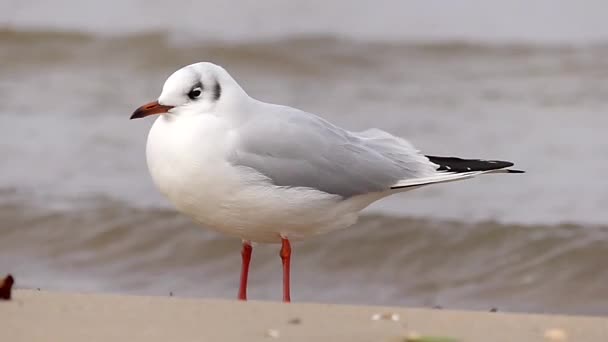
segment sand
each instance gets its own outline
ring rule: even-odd
[[[271,302],[244,302],[186,298],[60,293],[26,290],[15,290],[13,300],[0,302],[0,341],[60,341],[65,342],[88,341],[130,341],[162,342],[177,341],[336,341],[407,341],[408,334],[451,338],[464,342],[506,342],[549,341],[608,342],[608,318],[594,317],[535,315],[426,309],[419,309],[299,303],[286,304]]]

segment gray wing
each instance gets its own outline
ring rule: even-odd
[[[362,194],[387,190],[400,180],[425,176],[435,172],[437,166],[433,164],[404,140],[377,129],[356,133],[344,130],[314,115],[288,107],[269,105],[267,112],[248,121],[238,128],[236,147],[230,159],[233,164],[252,168],[269,178],[276,186],[307,187],[346,197]]]

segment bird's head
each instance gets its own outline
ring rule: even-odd
[[[247,95],[223,67],[207,62],[202,62],[183,67],[172,74],[165,82],[161,93],[157,100],[143,105],[136,109],[130,119],[142,118],[150,115],[171,113],[175,115],[208,113],[214,111],[220,103],[233,102],[240,98]]]

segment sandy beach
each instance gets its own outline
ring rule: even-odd
[[[131,341],[267,341],[272,340],[295,341],[408,341],[408,335],[431,336],[436,338],[419,341],[513,342],[544,341],[608,341],[608,319],[597,317],[534,315],[442,310],[299,303],[286,304],[271,302],[240,302],[224,300],[64,293],[26,290],[16,290],[12,300],[0,302],[0,341]]]

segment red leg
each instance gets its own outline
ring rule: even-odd
[[[252,251],[252,247],[251,243],[247,241],[243,241],[241,254],[242,256],[242,265],[240,283],[238,295],[238,299],[245,301],[247,300],[247,287],[249,267],[251,258]]]
[[[290,266],[291,248],[290,243],[288,239],[282,237],[282,246],[280,254],[282,260],[283,270],[283,302],[290,303]]]

